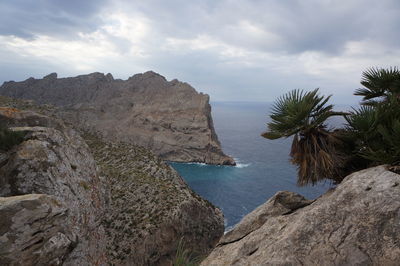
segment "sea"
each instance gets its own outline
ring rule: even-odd
[[[270,120],[269,115],[272,103],[221,102],[212,102],[212,115],[216,132],[221,143],[223,151],[234,158],[238,166],[218,166],[195,163],[170,163],[184,179],[189,186],[200,195],[221,209],[225,218],[225,231],[229,230],[247,214],[266,201],[278,191],[291,191],[299,193],[308,199],[313,199],[321,195],[334,185],[329,182],[323,182],[314,186],[300,187],[296,185],[296,167],[289,162],[289,155],[292,138],[273,140],[269,140],[260,136],[266,129],[266,125]]]

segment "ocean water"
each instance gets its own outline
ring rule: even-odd
[[[212,114],[216,131],[225,153],[235,158],[238,166],[217,166],[189,163],[170,163],[184,179],[189,186],[200,195],[219,207],[223,211],[225,218],[225,227],[227,231],[243,217],[272,196],[278,191],[286,190],[297,192],[309,199],[313,199],[324,193],[332,185],[328,182],[322,183],[316,186],[300,187],[296,186],[296,168],[289,161],[289,153],[292,139],[266,140],[259,135],[266,130],[266,124],[269,120],[270,103],[212,103]]]

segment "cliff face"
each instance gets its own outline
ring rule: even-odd
[[[6,82],[0,88],[0,94],[15,98],[31,99],[42,104],[52,104],[62,107],[58,112],[63,118],[84,129],[95,133],[99,133],[108,140],[116,141],[122,141],[142,146],[151,150],[164,159],[179,162],[203,162],[213,164],[234,164],[233,159],[223,153],[214,129],[208,95],[198,93],[189,84],[180,82],[176,80],[168,81],[162,76],[153,72],[135,75],[127,80],[114,80],[111,74],[104,75],[100,73],[96,73],[70,78],[64,78],[58,79],[55,73],[40,79],[31,78],[22,82]]]
[[[187,248],[197,253],[207,253],[222,235],[224,229],[222,212],[190,190],[179,175],[159,158],[144,148],[127,143],[106,141],[89,133],[79,136],[77,132],[56,118],[48,117],[56,110],[48,106],[37,106],[29,102],[0,97],[0,120],[0,126],[6,126],[26,133],[24,140],[7,152],[0,152],[0,265],[16,265],[22,261],[27,265],[169,265],[175,254],[178,242],[183,238]]]
[[[279,192],[272,198],[242,219],[240,223],[222,237],[217,247],[201,265],[335,265],[399,265],[400,257],[400,175],[390,172],[383,165],[358,172],[346,177],[340,185],[314,201],[308,201],[298,194],[290,192]]]

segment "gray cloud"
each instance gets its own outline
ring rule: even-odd
[[[373,1],[369,0],[337,1],[322,1],[318,0],[304,1],[299,0],[281,1],[240,0],[236,1],[186,1],[173,0],[167,2],[159,0],[143,1],[132,7],[146,14],[150,14],[158,28],[164,33],[169,33],[181,37],[192,37],[202,33],[206,33],[230,43],[263,51],[278,50],[290,53],[296,53],[304,51],[315,50],[331,53],[340,53],[347,41],[377,39],[385,43],[396,44],[400,41],[400,34],[394,34],[400,24],[400,2],[395,0]],[[276,35],[280,40],[272,44],[269,44],[268,36],[258,38],[244,34],[238,25],[240,21],[247,21],[262,30]]]
[[[40,33],[62,36],[69,36],[79,31],[90,31],[96,29],[101,20],[96,16],[107,2],[107,0],[87,0],[83,1],[75,0],[45,0],[41,1],[33,0],[15,0],[11,1],[0,1],[0,35],[14,35],[26,38],[31,38]]]
[[[0,80],[16,80],[34,76],[39,77],[56,70],[62,76],[75,75],[94,71],[111,72],[117,77],[125,78],[135,73],[152,69],[170,78],[178,78],[211,95],[213,100],[248,100],[263,101],[272,100],[285,91],[296,88],[310,88],[321,87],[322,93],[333,94],[336,102],[353,102],[352,91],[358,87],[361,72],[371,66],[387,66],[398,64],[400,57],[400,36],[397,31],[400,24],[400,2],[396,0],[350,0],[346,1],[314,0],[265,1],[261,0],[193,0],[153,0],[139,1],[117,0],[84,1],[44,0],[15,0],[0,2]]]

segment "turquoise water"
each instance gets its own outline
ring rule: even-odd
[[[190,187],[200,195],[219,207],[223,211],[225,218],[225,225],[227,229],[239,222],[242,217],[264,202],[278,191],[285,190],[297,192],[309,199],[317,197],[323,193],[331,186],[328,182],[312,187],[305,187],[301,188],[296,185],[296,168],[288,162],[291,139],[268,140],[259,136],[265,130],[265,126],[268,120],[268,112],[271,104],[249,103],[212,103],[212,113],[216,130],[224,152],[235,158],[238,165],[234,167],[228,166],[215,166],[200,164],[176,163],[170,163],[185,180]]]

